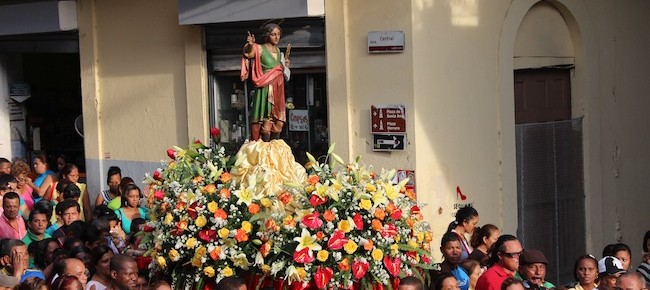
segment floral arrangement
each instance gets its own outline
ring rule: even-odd
[[[310,174],[303,184],[289,184],[286,191],[277,197],[287,208],[285,214],[272,216],[266,223],[269,231],[261,236],[264,241],[262,253],[265,260],[261,268],[262,272],[278,279],[285,279],[292,289],[316,288],[321,289],[371,289],[375,286],[385,285],[389,289],[396,288],[400,277],[415,275],[424,281],[428,269],[432,267],[429,244],[432,238],[429,224],[424,221],[414,192],[404,190],[406,180],[396,184],[392,181],[396,171],[383,171],[378,176],[371,168],[360,164],[358,160],[347,165],[334,153],[332,145],[324,163],[319,163],[308,153]],[[338,163],[340,171],[331,170]]]
[[[262,263],[259,248],[261,241],[256,237],[256,233],[264,231],[263,220],[276,200],[258,194],[256,187],[262,182],[253,175],[248,178],[247,187],[241,186],[228,171],[235,163],[224,152],[224,148],[219,145],[219,130],[212,128],[211,133],[213,141],[211,145],[207,146],[197,141],[186,149],[176,147],[167,150],[170,161],[163,161],[164,168],[160,169],[145,177],[145,182],[150,185],[148,200],[153,231],[143,239],[142,247],[149,248],[149,254],[155,262],[150,265],[154,273],[171,274],[174,289],[188,289],[193,287],[200,288],[207,284],[214,284],[222,278],[253,270],[256,257],[258,265]]]

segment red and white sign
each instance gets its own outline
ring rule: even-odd
[[[309,131],[309,117],[308,110],[289,110],[289,130],[292,131]]]
[[[378,105],[376,106],[371,106],[371,131],[373,134],[382,133],[397,133],[406,134],[406,122],[405,105]]]

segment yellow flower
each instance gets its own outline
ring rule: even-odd
[[[407,244],[409,245],[407,246],[414,248],[418,248],[418,244],[416,240],[412,239],[410,239]]]
[[[265,264],[264,263],[261,267],[262,272],[265,273],[269,273],[271,269],[271,267],[269,265]]]
[[[299,276],[301,280],[305,278],[307,275],[307,274],[306,270],[302,267],[299,267],[295,270],[297,270],[298,276]]]
[[[222,269],[222,273],[224,276],[225,277],[230,277],[234,275],[234,270],[227,266],[226,267]]]
[[[206,255],[207,254],[207,250],[206,247],[202,246],[201,246],[197,248],[195,252],[197,256],[202,257]]]
[[[324,262],[328,259],[329,255],[329,252],[325,250],[322,250],[317,253],[317,259],[322,262]]]
[[[314,185],[310,185],[306,188],[306,192],[310,194],[315,190],[315,186]]]
[[[372,258],[376,261],[381,261],[383,259],[383,255],[384,255],[382,250],[380,249],[374,249],[371,254]]]
[[[165,268],[167,265],[165,258],[161,256],[158,256],[156,259],[156,260],[158,264],[161,268]]]
[[[204,227],[207,223],[207,220],[204,215],[201,215],[197,217],[197,218],[194,222],[196,226],[200,228]]]
[[[215,273],[215,269],[213,267],[209,266],[205,268],[204,268],[203,272],[206,276],[210,277],[214,277]]]
[[[164,220],[164,224],[168,226],[172,224],[174,219],[174,218],[171,213],[167,213]]]
[[[260,202],[261,202],[262,206],[267,207],[267,208],[271,206],[272,204],[271,200],[267,198],[262,198]]]
[[[192,262],[191,261],[192,266],[197,267],[203,266],[201,265],[203,264],[201,260],[201,259],[197,257],[193,257]]]
[[[371,192],[375,192],[376,190],[376,188],[373,184],[367,183],[365,186],[366,191]]]
[[[362,209],[369,210],[372,206],[372,202],[368,199],[361,199],[359,205]]]
[[[247,221],[243,221],[242,223],[242,227],[241,228],[248,233],[250,233],[252,230],[252,225],[251,223]]]
[[[339,221],[337,225],[338,229],[345,233],[349,233],[350,232],[352,228],[351,229],[351,224],[346,220],[341,220],[343,221]]]
[[[192,237],[193,238],[190,238],[186,241],[185,246],[189,249],[193,249],[196,245],[197,240],[196,239]]]
[[[177,250],[173,249],[171,249],[168,254],[169,257],[171,261],[175,262],[179,260],[180,258],[179,252]]]
[[[218,232],[219,237],[223,239],[229,238],[228,237],[230,233],[230,231],[226,228],[221,228]]]
[[[211,213],[215,213],[218,208],[218,204],[214,201],[213,201],[209,203],[208,203],[207,207],[208,209]]]
[[[352,240],[348,240],[348,242],[344,245],[344,249],[348,254],[352,254],[356,251],[358,247],[357,243]]]
[[[417,243],[423,243],[425,236],[424,232],[418,232],[416,235]]]
[[[389,246],[390,249],[393,254],[396,255],[398,252],[398,246],[397,244],[393,244]]]

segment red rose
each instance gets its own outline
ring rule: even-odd
[[[363,230],[364,228],[364,224],[362,216],[358,213],[356,213],[353,218],[354,223],[357,230]]]
[[[359,280],[366,274],[369,269],[369,263],[367,262],[357,261],[355,260],[352,265],[352,269],[353,275],[357,280]]]
[[[156,180],[162,180],[161,174],[160,171],[155,171],[153,174],[153,178]]]
[[[170,157],[168,158],[175,159],[176,155],[176,151],[173,149],[167,149],[167,155]]]
[[[218,128],[214,127],[213,126],[210,130],[210,133],[211,137],[215,137],[220,135],[220,130]]]
[[[326,288],[328,282],[332,279],[333,275],[333,271],[330,267],[326,267],[318,266],[314,277],[314,281],[318,289],[325,289],[325,286]]]
[[[390,217],[394,220],[399,220],[402,216],[402,210],[400,209],[395,210],[393,213],[391,213]]]
[[[162,191],[155,191],[154,193],[154,197],[159,200],[162,200],[164,197],[164,192]]]
[[[310,229],[316,229],[320,228],[323,224],[323,222],[319,217],[319,213],[315,211],[315,212],[312,213],[303,217],[302,222],[305,225]]]
[[[339,230],[335,230],[334,234],[330,238],[328,241],[328,248],[334,250],[339,250],[343,248],[344,246],[348,241],[349,240],[345,238],[345,234],[341,231]]]
[[[328,201],[328,197],[326,196],[322,198],[316,194],[313,194],[310,199],[310,202],[313,207],[324,204],[325,203]]]

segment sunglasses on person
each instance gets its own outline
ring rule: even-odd
[[[499,252],[503,255],[509,258],[519,258],[520,256],[523,252],[523,250],[519,252],[510,253],[506,252]]]

